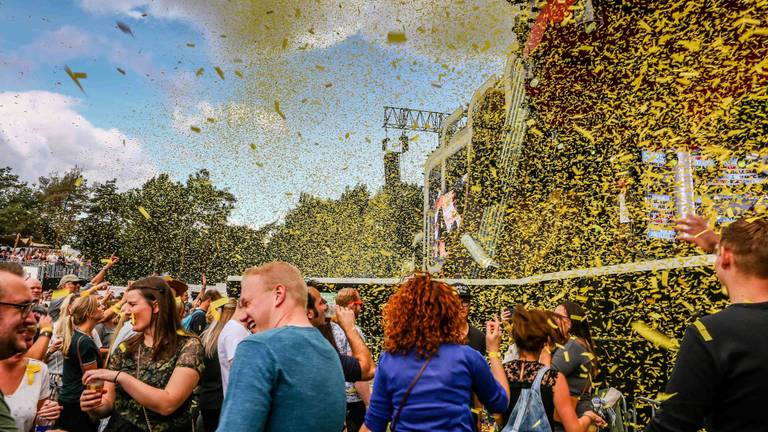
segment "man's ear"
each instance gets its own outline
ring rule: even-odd
[[[724,270],[729,270],[734,264],[733,258],[733,254],[730,248],[721,246],[719,253],[719,259],[720,267]]]
[[[277,284],[274,289],[275,306],[278,307],[282,305],[285,301],[287,296],[287,289],[284,285],[280,284]]]

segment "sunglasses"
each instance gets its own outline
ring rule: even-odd
[[[14,303],[0,302],[0,305],[8,306],[13,307],[17,309],[21,312],[21,318],[25,318],[28,316],[35,304],[34,302],[23,303],[19,304]]]

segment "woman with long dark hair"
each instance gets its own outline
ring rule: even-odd
[[[507,409],[509,392],[499,352],[500,336],[499,323],[494,321],[487,323],[486,340],[491,368],[480,353],[467,345],[461,317],[461,301],[453,288],[445,283],[434,279],[428,274],[417,274],[403,282],[384,308],[384,351],[380,357],[363,430],[384,432],[389,422],[391,431],[423,431],[428,430],[473,431],[473,420],[471,409],[472,393],[476,394],[480,402],[491,412],[502,413]]]
[[[597,358],[595,354],[589,323],[584,308],[572,301],[564,301],[555,308],[554,314],[561,334],[565,342],[553,350],[551,357],[551,367],[563,374],[567,381],[572,403],[578,414],[583,412],[588,404],[579,404],[580,399],[588,400],[592,389],[592,385],[597,369]]]
[[[552,327],[551,313],[540,310],[528,310],[521,305],[517,305],[511,319],[511,332],[513,340],[519,351],[519,358],[512,360],[504,365],[505,373],[509,382],[510,394],[510,407],[503,416],[504,431],[513,430],[516,421],[535,421],[538,425],[535,430],[549,431],[561,428],[568,432],[584,432],[591,424],[604,425],[603,419],[593,412],[588,411],[578,418],[570,399],[570,394],[565,376],[553,368],[550,368],[539,360],[542,350],[559,336]],[[536,392],[540,396],[541,406],[516,407],[524,390]],[[559,413],[559,418],[555,420],[555,412]],[[529,416],[526,418],[518,418],[518,416]],[[536,411],[543,408],[542,412]]]
[[[199,381],[203,371],[203,347],[199,338],[183,331],[177,312],[173,291],[161,277],[148,277],[134,282],[125,294],[133,329],[137,334],[118,344],[109,362],[108,369],[91,370],[84,375],[83,380],[89,387],[80,397],[81,408],[94,417],[102,418],[111,416],[105,431],[193,431],[192,394]],[[103,389],[97,388],[103,384]]]

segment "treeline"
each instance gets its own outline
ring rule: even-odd
[[[9,167],[0,170],[0,234],[17,234],[59,247],[68,243],[96,264],[114,252],[122,258],[111,274],[114,281],[119,282],[153,273],[168,273],[191,282],[199,281],[204,271],[210,281],[222,281],[229,275],[239,274],[248,266],[276,259],[294,262],[306,275],[318,277],[374,277],[389,276],[406,271],[415,254],[412,237],[421,229],[422,211],[422,188],[407,184],[389,185],[372,195],[363,184],[349,188],[337,199],[328,199],[302,194],[296,207],[289,211],[281,222],[257,228],[234,224],[230,219],[237,203],[236,197],[226,189],[215,186],[206,170],[201,170],[189,176],[185,182],[174,181],[166,174],[160,174],[134,189],[120,191],[116,180],[91,184],[78,169],[39,178],[36,184],[25,183]]]

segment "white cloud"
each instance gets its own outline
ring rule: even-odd
[[[62,64],[69,60],[93,55],[95,47],[92,37],[87,33],[75,27],[65,25],[53,31],[46,33],[32,43],[22,46],[19,50],[21,55],[28,58],[32,58],[41,63],[48,64]]]
[[[172,127],[180,133],[189,133],[191,125],[206,129],[208,134],[221,133],[226,133],[230,140],[235,139],[239,133],[245,141],[254,139],[254,130],[259,137],[284,137],[288,135],[289,131],[284,120],[275,111],[267,111],[261,108],[240,103],[232,102],[217,106],[213,105],[206,101],[201,101],[191,110],[185,111],[179,108],[175,109],[172,116]],[[212,118],[213,124],[207,120]]]
[[[156,166],[144,151],[139,140],[127,136],[116,128],[104,129],[96,127],[75,110],[79,100],[59,94],[43,91],[20,92],[0,92],[0,166],[9,166],[25,180],[34,181],[40,176],[55,171],[62,173],[76,166],[81,168],[85,178],[91,181],[101,182],[117,177],[119,187],[126,188],[138,186],[158,172]]]

